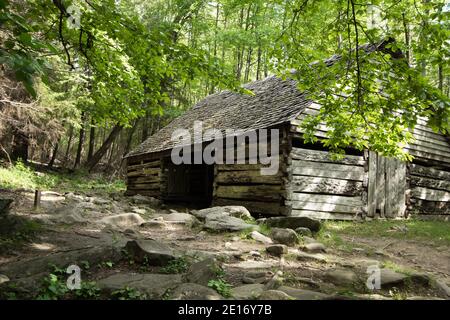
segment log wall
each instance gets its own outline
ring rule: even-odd
[[[161,182],[161,161],[158,159],[146,159],[141,156],[134,158],[132,157],[127,159],[127,188],[126,195],[134,195],[138,194],[160,198],[163,185]]]
[[[332,160],[329,153],[325,151],[312,150],[300,148],[292,148],[290,155],[288,171],[290,183],[287,187],[287,195],[286,204],[290,210],[290,215],[295,216],[307,216],[312,218],[323,219],[351,220],[358,216],[362,216],[365,209],[365,204],[363,200],[365,195],[365,186],[364,182],[366,174],[364,167],[366,162],[362,156],[355,156],[349,155],[342,159],[338,160]]]
[[[248,151],[244,159],[235,153],[235,164],[216,164],[214,175],[213,206],[237,205],[241,205],[246,207],[254,216],[262,215],[267,216],[286,215],[285,203],[286,197],[285,185],[286,181],[286,167],[285,160],[288,156],[288,151],[291,139],[288,135],[288,127],[282,127],[280,130],[280,136],[278,160],[278,172],[274,175],[265,175],[261,174],[261,168],[270,166],[261,164],[257,159],[248,157]],[[245,161],[245,164],[238,164],[237,160]],[[251,146],[245,145],[246,150],[256,146]],[[268,145],[266,150],[270,150],[270,145]]]
[[[416,164],[410,164],[409,169],[410,199],[408,209],[411,214],[422,215],[429,218],[438,217],[450,218],[450,170],[436,167],[435,168],[427,167]]]

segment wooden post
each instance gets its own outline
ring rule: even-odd
[[[41,197],[41,191],[39,190],[35,190],[34,205],[34,209],[38,209],[40,207]]]

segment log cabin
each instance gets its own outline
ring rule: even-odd
[[[126,156],[127,168],[127,195],[141,194],[159,198],[168,202],[189,202],[204,207],[212,206],[239,205],[245,206],[254,216],[305,216],[318,219],[349,220],[371,218],[405,218],[413,215],[423,218],[435,218],[447,220],[450,216],[450,143],[446,136],[435,132],[428,126],[425,118],[420,118],[413,132],[415,139],[406,149],[415,159],[409,163],[381,156],[374,152],[349,149],[345,157],[339,160],[333,160],[329,151],[320,144],[306,144],[302,138],[303,132],[299,124],[306,116],[318,112],[320,105],[308,99],[304,93],[300,92],[294,80],[283,80],[274,76],[245,85],[255,95],[248,95],[225,91],[213,94],[198,102],[194,107],[149,138]],[[278,148],[270,154],[277,162],[277,171],[270,175],[262,174],[261,168],[268,166],[250,153],[251,143],[237,136],[233,137],[233,143],[225,146],[223,152],[230,154],[228,148],[232,146],[231,157],[233,161],[213,163],[197,162],[174,164],[172,151],[178,146],[173,137],[174,132],[183,128],[195,135],[195,121],[201,121],[204,129],[214,129],[224,132],[231,129],[246,133],[268,129],[272,132],[279,132],[276,138]],[[210,139],[203,137],[189,156],[195,158],[195,153],[203,153]],[[327,138],[327,126],[319,126],[316,135]],[[268,141],[257,140],[257,150]],[[379,50],[380,47],[368,46],[366,50]],[[235,152],[240,148],[248,151],[243,153]]]

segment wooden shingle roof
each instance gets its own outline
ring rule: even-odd
[[[239,129],[247,131],[268,128],[294,119],[312,102],[307,99],[305,94],[298,90],[296,80],[282,80],[274,75],[263,80],[255,81],[244,86],[255,94],[253,95],[241,94],[229,91],[225,91],[211,95],[200,101],[190,110],[153,135],[126,156],[129,157],[172,149],[176,143],[171,138],[174,131],[178,129],[188,129],[192,134],[194,121],[202,121],[203,130],[214,129],[222,131],[229,129]]]

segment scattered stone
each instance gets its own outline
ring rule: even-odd
[[[210,288],[194,283],[184,283],[177,287],[170,295],[170,299],[175,300],[220,300],[223,298],[217,292]]]
[[[141,238],[141,234],[137,231],[132,229],[126,229],[124,232],[124,234],[128,237],[136,240]]]
[[[388,287],[390,287],[398,285],[403,285],[408,278],[409,278],[407,275],[393,271],[393,270],[385,268],[384,268],[380,270],[380,280],[381,288],[384,289]]]
[[[5,275],[1,274],[0,275],[0,284],[5,283],[11,280]]]
[[[145,228],[164,228],[166,227],[166,223],[161,219],[156,218],[145,222],[140,225],[140,227]]]
[[[274,242],[284,244],[290,246],[292,246],[298,243],[298,238],[297,234],[294,230],[290,229],[278,228],[272,228],[271,233],[271,238],[272,238]]]
[[[310,243],[303,246],[303,250],[304,250],[310,253],[326,252],[326,248],[322,243],[316,242],[314,243]]]
[[[177,212],[174,212],[165,216],[164,215],[164,220],[170,222],[176,222],[181,223],[189,227],[193,227],[200,224],[200,223],[196,217],[190,214]]]
[[[236,242],[240,241],[240,238],[236,236],[233,236],[231,239],[231,241]]]
[[[282,255],[287,253],[288,252],[288,248],[286,245],[280,244],[274,244],[266,247],[266,251],[270,254],[274,256],[280,257]]]
[[[102,198],[95,197],[91,199],[92,203],[94,203],[96,205],[105,205],[111,203],[111,200],[102,199]]]
[[[245,285],[237,287],[231,289],[231,294],[234,299],[239,300],[255,300],[264,290],[264,285],[262,284],[247,284],[249,285]]]
[[[251,256],[260,258],[261,257],[261,253],[258,251],[250,251],[249,253]]]
[[[321,254],[312,254],[301,251],[297,251],[296,254],[297,260],[303,261],[314,260],[312,261],[323,262],[327,262],[326,258]]]
[[[147,240],[134,240],[127,242],[125,248],[131,257],[136,261],[142,263],[144,261],[150,265],[157,266],[165,266],[170,261],[180,257],[181,255],[165,244],[152,239]]]
[[[257,228],[257,226],[246,223],[244,220],[232,216],[224,215],[212,215],[206,217],[204,228],[216,231],[240,231]]]
[[[304,227],[309,229],[313,232],[318,232],[321,227],[320,221],[316,220],[306,217],[274,217],[266,219],[265,223],[270,227],[287,228],[294,229],[294,230],[300,227]]]
[[[285,286],[281,286],[278,290],[283,292],[297,300],[322,300],[331,299],[332,297],[323,293],[313,291],[309,290],[303,289],[294,288]]]
[[[252,231],[250,235],[252,239],[253,239],[259,242],[266,244],[271,244],[273,243],[272,239],[262,234],[257,231]]]
[[[217,279],[218,273],[221,269],[221,266],[215,258],[209,258],[198,262],[191,265],[188,271],[185,276],[186,282],[195,283],[200,285],[207,286],[209,281],[212,280]]]
[[[309,278],[303,277],[297,277],[294,279],[298,282],[304,283],[312,287],[316,288],[320,288],[320,284]]]
[[[273,277],[273,273],[269,271],[268,272],[264,271],[262,271],[253,270],[245,273],[242,279],[242,282],[246,284],[257,284],[266,283]]]
[[[299,227],[295,229],[296,233],[302,236],[306,236],[311,237],[312,235],[312,233],[310,229],[305,227]]]
[[[277,261],[265,261],[245,260],[247,261],[242,261],[228,266],[235,268],[244,269],[261,269],[265,270],[269,269],[278,265],[280,263]]]
[[[175,274],[168,275],[162,274],[147,274],[125,273],[120,273],[100,280],[96,283],[100,289],[110,293],[119,290],[126,288],[132,288],[143,294],[146,294],[148,299],[160,299],[170,290],[176,289],[182,282],[181,275]]]
[[[109,226],[113,228],[121,228],[121,229],[142,225],[145,221],[142,217],[135,213],[125,213],[123,214],[122,214],[106,217],[100,220],[100,223]]]
[[[441,279],[437,279],[435,283],[436,286],[441,292],[449,297],[450,297],[450,287]]]
[[[358,277],[356,273],[350,270],[344,269],[333,269],[335,270],[330,270],[325,273],[324,278],[334,284],[338,286],[350,287],[354,285],[359,281]]]
[[[156,207],[161,205],[161,201],[155,198],[141,195],[135,195],[131,197],[130,198],[132,203],[137,204],[147,205],[154,206]]]
[[[190,212],[195,216],[200,219],[206,219],[207,217],[220,215],[224,215],[238,218],[253,219],[249,211],[245,207],[241,206],[225,206],[221,207],[213,207],[195,211]]]
[[[263,292],[259,295],[258,300],[295,300],[295,298],[294,298],[282,291],[276,290],[268,290]]]

